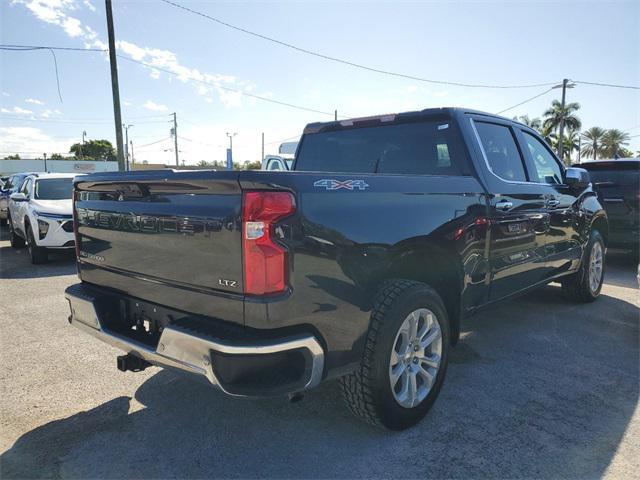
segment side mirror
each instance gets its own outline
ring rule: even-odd
[[[12,194],[11,193],[10,199],[16,202],[24,202],[28,201],[28,199],[23,192],[17,192]]]
[[[579,189],[583,189],[587,187],[591,182],[590,175],[588,171],[582,168],[571,167],[566,169],[565,174],[565,184],[573,188]]]

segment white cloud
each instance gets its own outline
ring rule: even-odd
[[[10,94],[8,92],[4,92],[3,90],[2,95],[2,96],[9,97],[10,97]]]
[[[24,100],[26,101],[24,102],[37,105],[44,105],[44,102],[40,101],[41,100],[30,98],[28,98]]]
[[[77,37],[83,34],[84,32],[82,28],[81,23],[78,19],[69,17],[64,20],[63,25],[65,32],[71,37]]]
[[[179,62],[176,54],[168,50],[140,46],[125,40],[119,40],[116,45],[117,50],[135,60],[149,65],[150,76],[155,79],[160,78],[162,69],[175,75],[177,79],[184,83],[192,83],[197,87],[204,86],[204,89],[200,88],[198,93],[208,99],[213,91],[217,91],[220,100],[227,108],[242,107],[244,98],[241,94],[219,88],[222,86],[248,92],[255,90],[256,86],[252,82],[240,80],[231,75],[204,73],[197,69],[188,67]],[[47,23],[56,25],[63,29],[69,37],[82,39],[86,48],[90,47],[104,49],[108,48],[107,44],[99,38],[96,32],[69,13],[78,10],[78,0],[13,0],[13,3],[24,5],[29,10],[39,19]],[[96,10],[90,0],[83,0],[82,4],[90,10]],[[249,105],[255,104],[255,100],[250,100]],[[172,82],[172,77],[168,75],[167,80]]]
[[[20,154],[22,158],[38,157],[42,154],[38,152],[55,153],[59,153],[64,154],[68,152],[70,146],[76,141],[72,138],[64,139],[54,139],[37,128],[31,127],[13,127],[0,127],[0,143],[3,155],[12,153],[25,152]]]
[[[52,116],[52,114],[57,114],[61,113],[57,110],[46,109],[46,110],[39,114],[43,118],[48,118]]]
[[[21,115],[29,115],[34,113],[30,110],[21,108],[21,107],[14,106],[13,109],[2,108],[0,109],[1,113],[9,113]]]
[[[152,111],[166,111],[168,110],[167,106],[161,104],[157,104],[151,100],[147,100],[147,102],[142,106],[145,108]]]

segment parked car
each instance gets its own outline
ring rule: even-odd
[[[278,171],[289,171],[293,162],[293,158],[286,158],[281,156],[275,155],[267,155],[263,160],[261,170]]]
[[[9,204],[9,225],[10,241],[13,248],[22,248],[26,243],[32,264],[39,264],[47,261],[49,251],[54,250],[73,249],[75,244],[73,232],[72,204],[73,182],[74,174],[52,174],[47,173],[29,175],[25,178],[19,191],[11,194]]]
[[[637,256],[640,249],[640,158],[635,159],[623,159],[591,161],[580,164],[581,167],[589,171],[592,181],[608,215],[610,228],[609,239],[610,246],[622,249],[632,250]]]
[[[92,174],[74,181],[79,282],[65,290],[71,309],[70,324],[126,352],[118,358],[118,369],[137,371],[153,364],[182,370],[204,378],[230,396],[295,394],[338,376],[350,410],[370,423],[401,430],[418,422],[434,403],[444,380],[450,349],[459,339],[461,319],[493,303],[558,280],[569,298],[581,302],[595,301],[602,287],[608,231],[607,216],[592,188],[587,170],[564,167],[537,132],[510,119],[464,109],[430,109],[424,111],[307,125],[291,173],[283,176],[266,171],[165,171]]]
[[[10,195],[18,191],[22,185],[25,178],[30,175],[37,175],[37,173],[32,172],[30,173],[18,173],[7,177],[0,191],[0,219],[3,223],[7,220],[9,199]]]

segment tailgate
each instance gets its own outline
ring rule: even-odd
[[[241,193],[237,172],[191,171],[162,170],[90,175],[76,179],[75,207],[78,225],[80,263],[79,270],[83,280],[118,289],[128,282],[118,282],[118,276],[134,278],[142,283],[205,293],[242,293]],[[109,278],[114,285],[105,285],[105,278]],[[99,271],[106,271],[112,275],[101,275]]]

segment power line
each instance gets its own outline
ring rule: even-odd
[[[577,80],[571,80],[575,83],[590,85],[616,88],[631,89],[640,90],[640,86],[632,86],[628,85],[612,84],[606,83],[592,82]]]
[[[160,1],[193,14],[207,19],[224,26],[261,39],[295,50],[299,52],[364,70],[386,75],[404,78],[417,81],[435,84],[475,88],[510,89],[539,87],[553,85],[558,82],[517,85],[470,84],[457,82],[429,79],[372,67],[313,51],[255,32],[231,24],[206,14],[184,6],[169,0],[160,0]]]
[[[265,143],[265,145],[267,145],[280,144],[290,140],[299,139],[301,135],[302,134],[297,134],[297,135],[283,139],[276,141]]]
[[[507,108],[496,113],[496,115],[499,115],[505,112],[522,105],[527,103],[548,93],[554,88],[550,88],[540,93],[521,102]]]
[[[112,122],[105,119],[104,121],[94,120],[71,119],[67,120],[63,119],[38,118],[32,117],[21,117],[12,115],[0,114],[0,120],[5,119],[15,121],[22,121],[40,123],[76,124],[98,125],[111,124]],[[169,123],[167,120],[150,120],[148,121],[136,121],[136,125],[150,124]]]
[[[39,50],[46,49],[50,50],[71,51],[100,52],[107,52],[107,49],[88,48],[70,47],[46,46],[22,45],[0,44],[0,50],[28,51],[33,50]]]
[[[165,141],[170,140],[170,137],[167,137],[156,141],[141,145],[136,146],[136,149],[139,150],[145,147],[160,143]]]
[[[214,83],[209,81],[191,78],[191,81],[208,85],[227,91],[233,92],[245,96],[268,102],[301,110],[325,115],[334,116],[334,112],[327,112],[314,109],[277,100],[253,94]],[[181,76],[181,75],[168,69],[160,67],[128,57],[118,54],[117,56],[122,59],[145,66],[145,67],[158,70],[174,76]]]

